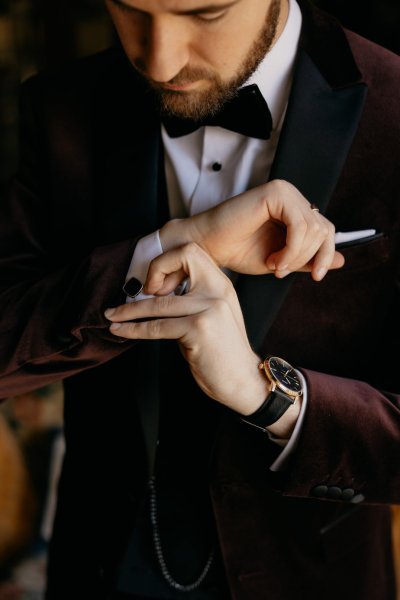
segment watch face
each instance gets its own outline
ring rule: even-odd
[[[279,357],[271,357],[264,362],[266,367],[270,373],[272,379],[281,390],[292,396],[296,396],[302,393],[302,387],[298,376],[291,365]]]

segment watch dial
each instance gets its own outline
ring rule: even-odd
[[[276,382],[279,386],[290,394],[295,395],[299,394],[302,390],[301,382],[292,366],[285,361],[277,357],[272,357],[267,360],[270,372]]]

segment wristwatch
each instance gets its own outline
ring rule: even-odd
[[[268,356],[265,360],[259,364],[259,368],[266,376],[270,384],[270,390],[268,395],[264,402],[258,410],[249,415],[241,417],[242,421],[265,431],[268,426],[276,422],[296,401],[303,393],[302,383],[295,370],[288,362],[276,356]]]

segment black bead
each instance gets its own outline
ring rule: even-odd
[[[222,164],[218,162],[216,162],[212,164],[212,170],[216,172],[217,172],[221,171],[222,167]]]

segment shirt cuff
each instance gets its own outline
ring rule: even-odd
[[[146,279],[149,266],[152,260],[163,253],[158,230],[140,239],[136,246],[126,278],[126,281],[133,277],[139,280],[143,285]],[[145,294],[142,292],[135,297],[136,298],[127,297],[125,302],[129,303],[134,301],[154,297],[151,295]]]
[[[271,441],[283,447],[282,451],[270,467],[270,471],[277,472],[283,470],[290,457],[296,449],[303,425],[308,400],[307,385],[304,377],[300,371],[296,370],[298,376],[302,383],[303,388],[302,403],[300,411],[295,427],[291,436],[287,441],[280,438],[274,437],[271,433],[267,432]]]

